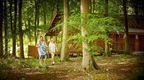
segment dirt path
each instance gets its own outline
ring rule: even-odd
[[[54,65],[49,65],[47,68],[39,70],[35,68],[23,68],[19,69],[7,70],[3,70],[2,72],[4,76],[3,76],[4,78],[2,79],[13,80],[82,80],[84,79],[83,76],[88,76],[84,73],[83,73],[81,68],[80,67],[81,63],[80,65],[80,62],[67,62],[63,63],[58,63]]]
[[[100,70],[92,71],[88,73],[82,70],[81,65],[81,60],[80,58],[72,59],[71,61],[65,62],[61,62],[57,63],[54,65],[48,65],[48,67],[43,68],[39,68],[39,69],[32,67],[34,68],[22,68],[7,70],[3,70],[0,74],[0,75],[4,77],[2,79],[0,76],[1,80],[133,80],[138,80],[142,78],[144,78],[142,74],[143,74],[144,66],[144,61],[142,60],[141,60],[137,62],[136,63],[137,59],[132,57],[133,58],[122,58],[122,59],[118,56],[113,56],[115,57],[111,57],[100,59],[96,59],[98,66],[99,64]]]

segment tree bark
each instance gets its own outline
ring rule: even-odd
[[[13,0],[10,0],[9,3],[10,7],[9,8],[10,20],[10,26],[12,34],[13,34],[13,28],[12,23],[13,25],[12,20],[12,4]]]
[[[98,69],[98,67],[94,59],[93,55],[90,54],[88,50],[88,42],[85,40],[83,40],[82,43],[82,51],[83,55],[82,64],[83,69],[87,70],[94,69],[92,68],[97,69]],[[81,22],[82,26],[81,27],[81,34],[83,38],[87,37],[88,33],[86,27],[88,26],[86,25],[88,20],[89,6],[89,2],[91,1],[87,0],[81,0],[81,13],[82,17]]]
[[[7,0],[4,0],[4,26],[5,38],[5,54],[8,54],[8,31],[7,18]]]
[[[35,34],[34,32],[35,38],[35,46],[37,43],[37,37],[38,33],[37,32],[37,28],[39,25],[39,0],[35,0]]]
[[[29,45],[32,45],[32,36],[30,35],[32,35],[30,31],[29,32],[29,36],[28,34],[29,41]],[[32,28],[31,27],[30,18],[29,16],[27,23],[28,23],[28,29]]]
[[[96,1],[97,0],[93,0],[93,13],[95,13]]]
[[[105,0],[105,7],[104,16],[107,17],[108,17],[108,0]],[[108,56],[109,54],[109,48],[108,43],[109,42],[105,41],[105,55]],[[107,31],[107,35],[108,37],[108,33]]]
[[[17,0],[14,0],[14,20],[13,29],[13,33],[12,42],[13,40],[12,47],[13,45],[12,53],[15,58],[16,56],[16,34],[17,28],[16,30],[17,22]]]
[[[0,0],[0,58],[2,58],[3,54],[3,0]]]
[[[96,6],[96,0],[91,0],[90,4],[91,2],[90,7],[90,9],[91,13],[95,13],[95,6],[96,8],[95,4]]]
[[[108,0],[105,0],[105,7],[104,16],[107,17],[108,15]]]
[[[35,0],[35,29],[34,33],[35,37],[35,46],[37,43],[37,3],[38,5],[37,0]]]
[[[88,17],[87,16],[89,12],[89,0],[81,0],[81,11],[82,17],[81,24],[82,22],[81,30],[81,34],[84,39],[87,35],[88,34],[86,28],[85,29],[86,25],[84,24],[86,24]],[[82,50],[83,56],[82,63],[82,67],[85,69],[89,69],[90,67],[90,57],[91,59],[90,54],[87,50],[88,49],[88,45],[87,41],[84,40],[82,43]]]
[[[12,14],[12,10],[13,6],[12,8],[13,0],[11,0],[9,1],[10,7],[9,9],[10,13],[10,24],[12,36],[12,54],[15,58],[15,55],[16,57],[14,49],[16,44],[14,44],[14,40],[15,36],[14,38],[15,32],[15,30],[14,29],[12,20],[13,20]],[[15,42],[16,42],[16,41],[15,40]]]
[[[23,40],[23,36],[22,23],[22,0],[19,0],[19,18],[18,16],[19,24],[19,32],[20,46],[20,57],[23,58],[24,58],[24,53]]]
[[[93,0],[90,0],[90,10],[92,14],[93,12]]]
[[[63,34],[62,38],[62,42],[61,55],[61,61],[68,59],[67,48],[67,35],[68,37],[67,30],[67,24],[69,13],[69,0],[64,0],[64,23],[63,28],[63,32],[62,36]]]
[[[128,29],[128,25],[127,12],[127,0],[123,0],[123,10],[124,14],[125,28],[125,53],[128,53],[126,54],[130,53],[130,51],[129,46],[130,48],[129,43],[129,38]]]
[[[46,28],[46,20],[47,16],[46,15],[46,11],[44,11],[44,25]]]
[[[46,16],[47,12],[46,10],[47,6],[46,2],[44,2],[43,13],[44,13],[43,17],[44,21],[43,19],[44,23],[45,28],[46,27],[47,15]]]

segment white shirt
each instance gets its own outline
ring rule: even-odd
[[[55,43],[51,42],[49,44],[49,49],[50,53],[55,53],[56,47]]]

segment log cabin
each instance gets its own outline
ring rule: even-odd
[[[144,17],[139,17],[135,18],[135,16],[129,15],[128,17],[129,35],[130,42],[129,43],[130,47],[130,51],[133,52],[144,52],[144,44],[143,46],[144,42]],[[125,39],[124,31],[122,32],[116,33],[118,32],[111,32],[113,31],[109,32],[109,37],[111,38],[112,42],[111,41],[112,45],[110,45],[110,48],[113,50],[111,51],[118,52],[122,52],[124,51]],[[57,13],[53,19],[51,23],[51,26],[46,34],[46,36],[57,36],[59,32],[57,31],[55,30],[57,29],[53,29],[58,21],[62,19],[63,14],[61,13]],[[69,50],[70,55],[72,53],[81,53],[81,47],[77,45],[73,42],[69,42],[69,47],[70,45],[68,52]],[[97,40],[95,44],[96,44],[102,47],[103,49],[104,47],[104,42],[101,40]],[[123,21],[124,21],[122,16],[121,18],[120,16],[120,21]],[[125,22],[121,22],[123,23]]]

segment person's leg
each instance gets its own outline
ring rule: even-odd
[[[44,55],[44,64],[46,64],[47,55]]]
[[[52,62],[52,64],[55,64],[54,57],[55,56],[54,53],[51,53],[52,57],[51,56]]]
[[[42,65],[45,65],[45,55],[41,55],[40,64],[40,65],[44,66]]]
[[[42,67],[42,54],[39,58],[39,63]]]

